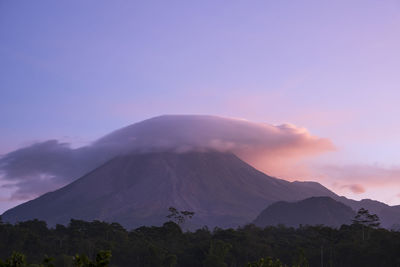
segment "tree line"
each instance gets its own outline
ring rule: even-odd
[[[0,253],[0,267],[22,267],[26,266],[57,267],[144,266],[164,266],[223,267],[227,266],[274,267],[298,267],[321,266],[329,267],[380,266],[400,267],[400,232],[379,228],[379,218],[375,217],[364,210],[359,212],[351,225],[343,225],[337,229],[324,226],[301,226],[297,228],[286,227],[282,225],[261,228],[250,224],[236,229],[224,229],[216,228],[211,230],[206,227],[193,231],[183,231],[180,225],[195,214],[181,211],[171,210],[170,219],[175,221],[169,221],[160,226],[145,226],[130,230],[124,229],[120,224],[97,221],[88,222],[80,220],[71,220],[67,226],[59,225],[49,229],[44,221],[33,220],[11,224],[0,222]]]

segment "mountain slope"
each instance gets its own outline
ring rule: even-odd
[[[193,224],[199,226],[206,225],[210,226],[231,227],[250,222],[261,210],[271,203],[281,200],[295,201],[313,196],[319,196],[333,193],[317,183],[290,182],[270,177],[248,165],[233,154],[217,152],[193,152],[181,153],[164,152],[156,153],[131,154],[117,157],[113,159],[72,183],[58,190],[45,194],[40,197],[9,210],[2,215],[3,220],[13,222],[36,218],[46,220],[51,226],[60,223],[66,223],[72,218],[88,220],[98,219],[112,222],[116,221],[127,227],[134,227],[142,225],[157,225],[166,221],[168,207],[173,206],[180,210],[190,210],[196,213],[193,219]]]
[[[349,207],[329,197],[313,197],[296,202],[291,202],[281,201],[272,204],[268,207],[255,219],[254,224],[263,227],[273,225],[283,224],[287,226],[296,227],[300,225],[316,225],[321,224],[333,227],[338,227],[344,224],[350,224],[356,213]]]

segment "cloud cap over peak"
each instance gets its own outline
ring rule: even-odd
[[[7,186],[15,187],[14,199],[28,199],[64,185],[78,178],[108,160],[120,154],[159,151],[173,151],[178,152],[212,150],[234,153],[255,167],[268,171],[278,161],[282,167],[282,161],[297,159],[333,150],[334,146],[330,140],[313,136],[304,128],[299,128],[290,124],[276,126],[264,123],[251,122],[246,120],[205,115],[164,115],[139,122],[115,131],[99,139],[90,145],[75,149],[70,148],[67,144],[52,140],[40,143],[11,152],[0,159],[0,171]]]
[[[331,150],[335,147],[330,140],[311,136],[305,128],[299,128],[290,124],[285,124],[276,126],[265,123],[256,123],[242,119],[228,118],[216,116],[204,115],[165,115],[143,121],[118,130],[100,139],[93,144],[96,146],[101,146],[122,147],[139,150],[157,149],[175,149],[179,150],[186,149],[214,149],[236,153],[247,150],[254,152],[260,150],[280,152],[290,151],[289,154],[298,149],[301,153],[312,154]]]

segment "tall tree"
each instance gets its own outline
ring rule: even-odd
[[[361,225],[362,227],[362,239],[364,242],[365,238],[365,228],[375,228],[379,227],[380,223],[380,221],[379,217],[375,214],[370,214],[368,210],[363,208],[360,208],[357,213],[355,217],[352,221],[354,225]]]

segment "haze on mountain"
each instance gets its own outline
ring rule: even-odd
[[[7,211],[2,216],[4,221],[13,222],[36,218],[45,220],[51,225],[68,222],[71,218],[89,220],[97,219],[112,222],[118,222],[129,228],[144,225],[158,225],[165,222],[169,207],[196,212],[190,227],[210,226],[233,227],[253,221],[264,208],[277,201],[296,201],[315,196],[329,196],[355,209],[361,205],[380,216],[385,227],[399,221],[400,213],[399,209],[379,202],[367,201],[358,202],[341,197],[316,182],[290,182],[269,176],[246,163],[251,161],[255,155],[260,158],[279,156],[283,157],[296,154],[296,148],[307,154],[313,154],[334,148],[332,144],[326,139],[314,137],[304,130],[291,125],[275,126],[213,116],[187,115],[157,117],[128,126],[103,137],[89,146],[76,149],[72,149],[56,142],[35,145],[9,154],[0,160],[0,166],[7,180],[17,181],[19,197],[31,189],[28,184],[35,183],[37,188],[42,182],[45,188],[50,184],[56,188],[64,184],[68,184],[57,190],[50,192]],[[49,179],[33,179],[33,174],[38,174]]]
[[[254,224],[261,227],[282,225],[293,227],[298,227],[301,225],[323,225],[337,228],[344,224],[351,224],[355,214],[354,210],[348,206],[329,197],[312,197],[300,201],[294,202],[280,201],[272,204],[262,211],[260,215],[254,220]]]

